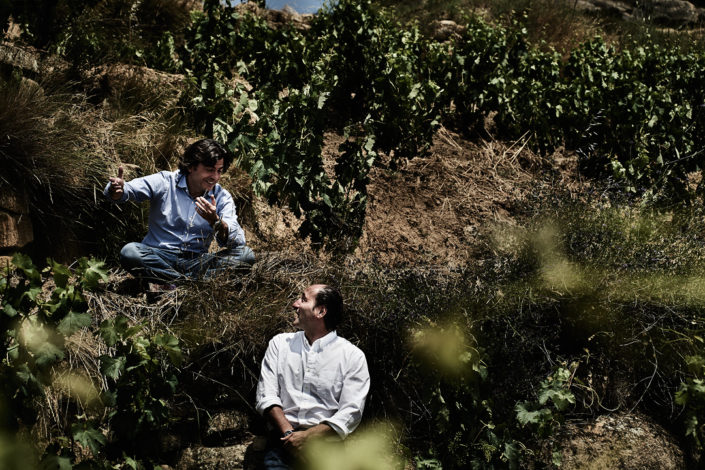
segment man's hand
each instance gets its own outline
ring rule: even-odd
[[[214,196],[211,196],[211,202],[207,201],[204,197],[198,197],[195,201],[197,213],[207,221],[212,226],[218,219],[218,215],[216,209],[216,201]]]
[[[308,438],[308,433],[304,430],[300,431],[296,431],[292,433],[285,437],[281,438],[284,449],[293,455],[299,455],[302,449]]]
[[[125,182],[123,178],[123,167],[119,165],[117,177],[109,177],[110,184],[109,191],[110,197],[114,200],[119,200],[123,197],[124,191],[124,184]]]
[[[323,437],[329,435],[335,435],[335,433],[331,427],[328,424],[322,423],[307,429],[294,432],[285,437],[281,438],[284,449],[293,455],[300,455],[303,447],[309,439]]]

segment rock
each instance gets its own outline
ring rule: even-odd
[[[194,447],[184,450],[176,466],[176,470],[242,470],[246,468],[255,468],[251,465],[246,465],[246,455],[252,443],[251,439],[239,444],[225,447]]]
[[[455,21],[449,20],[435,20],[431,23],[432,33],[432,38],[438,41],[445,41],[453,37],[458,37],[465,31],[466,27],[458,25]]]
[[[22,214],[18,215],[9,213],[4,211],[0,211],[0,249],[18,249],[24,246],[33,240],[33,227],[28,215]]]
[[[566,470],[592,468],[596,469],[649,470],[673,470],[685,468],[684,454],[676,444],[675,439],[660,426],[642,414],[621,414],[599,416],[594,422],[572,424],[568,424],[561,428],[553,441],[553,449],[558,450],[562,457],[561,469]],[[549,455],[552,449],[547,449],[545,459],[550,462]]]
[[[26,71],[38,74],[48,74],[69,68],[69,64],[58,57],[44,54],[33,48],[29,47],[20,47],[7,42],[2,42],[0,45],[0,62]]]
[[[13,41],[19,38],[22,32],[20,25],[16,23],[11,16],[8,21],[7,27],[4,35],[4,39],[8,41]]]
[[[579,11],[590,13],[598,13],[602,10],[598,6],[587,0],[577,0],[574,4],[574,8]]]
[[[8,186],[0,186],[0,210],[2,210],[18,214],[29,214],[29,200],[25,192]]]
[[[29,216],[29,201],[27,195],[24,190],[8,186],[2,186],[0,189],[0,250],[9,250],[18,249],[33,241],[33,228],[31,220]]]
[[[205,442],[210,443],[220,442],[221,443],[231,443],[233,439],[246,433],[248,426],[248,419],[246,414],[233,410],[231,411],[219,412],[212,415],[208,421],[208,427],[205,433]]]
[[[628,19],[632,18],[633,7],[623,2],[616,0],[580,0],[574,3],[576,9],[583,11],[595,13],[602,13],[613,16],[620,17],[623,19]]]
[[[648,11],[650,19],[656,23],[675,27],[692,25],[698,22],[699,18],[698,9],[690,2],[682,0],[652,0]]]
[[[158,439],[160,452],[161,455],[168,454],[172,455],[177,452],[182,446],[182,440],[180,436],[173,434],[160,434]]]

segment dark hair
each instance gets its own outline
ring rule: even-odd
[[[343,301],[342,296],[338,289],[332,286],[324,285],[317,291],[315,298],[315,306],[325,306],[326,310],[326,314],[324,317],[325,326],[330,331],[334,330],[341,320],[343,311]]]
[[[200,163],[206,166],[215,166],[218,160],[223,159],[223,172],[227,171],[233,160],[234,156],[228,149],[213,139],[202,139],[191,144],[180,158],[178,166],[181,173],[187,175],[191,166],[196,166]]]

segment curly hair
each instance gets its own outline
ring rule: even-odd
[[[224,146],[212,139],[202,139],[191,144],[185,151],[179,160],[178,167],[181,173],[185,175],[189,173],[189,168],[197,166],[200,163],[206,166],[215,166],[218,160],[223,159],[223,172],[227,171],[234,159],[234,155]]]

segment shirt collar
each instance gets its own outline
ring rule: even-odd
[[[179,170],[177,170],[177,174],[176,185],[178,188],[182,188],[188,190],[187,186],[186,175]]]
[[[334,342],[337,337],[337,333],[335,329],[324,336],[314,341],[310,346],[307,340],[303,331],[300,331],[301,336],[304,346],[305,350],[314,349],[320,351],[324,349],[329,345]]]
[[[337,337],[337,331],[333,330],[323,337],[314,342],[314,346],[317,342],[319,345],[319,349],[323,349],[334,341]]]

